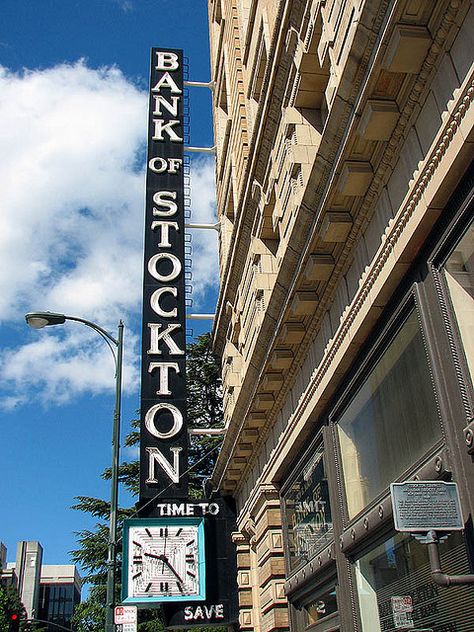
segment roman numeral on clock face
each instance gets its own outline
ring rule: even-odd
[[[163,592],[168,592],[169,588],[169,583],[167,582],[160,582],[160,591]]]

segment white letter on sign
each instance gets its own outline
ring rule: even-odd
[[[169,388],[169,369],[175,370],[176,374],[179,374],[179,367],[177,363],[173,362],[150,362],[148,370],[149,373],[153,373],[154,369],[158,369],[159,375],[159,390],[155,391],[157,395],[171,395],[172,393]]]
[[[174,200],[176,200],[177,193],[169,191],[159,191],[153,194],[153,201],[156,206],[161,208],[153,207],[153,216],[159,216],[166,217],[174,215],[177,211],[178,207]],[[162,211],[162,207],[168,209],[167,211],[163,210]]]
[[[157,57],[156,70],[177,70],[179,67],[179,62],[178,55],[171,52],[167,52],[157,51],[156,53]]]
[[[160,92],[162,88],[170,88],[172,94],[181,94],[182,92],[174,81],[170,74],[166,71],[157,83],[152,89],[152,92]]]
[[[155,105],[153,115],[162,116],[163,114],[160,106],[164,106],[167,111],[173,116],[178,116],[178,105],[181,98],[176,96],[171,97],[171,102],[167,101],[162,95],[152,95],[155,101]]]
[[[157,323],[148,323],[148,327],[150,328],[150,348],[147,353],[152,354],[161,355],[161,351],[159,348],[159,343],[161,339],[166,344],[171,355],[183,355],[184,351],[180,349],[174,340],[172,339],[171,334],[173,331],[181,329],[181,325],[176,323],[170,323],[164,331],[160,332],[161,324]]]
[[[154,436],[159,439],[169,439],[176,435],[181,429],[183,425],[183,417],[181,413],[174,405],[167,403],[159,403],[152,406],[147,412],[145,416],[145,425],[148,431]],[[170,412],[173,418],[173,425],[168,432],[162,432],[158,431],[154,422],[155,416],[160,410],[165,410]]]
[[[169,240],[169,231],[170,227],[175,229],[178,233],[179,227],[177,222],[159,220],[161,221],[153,221],[151,224],[151,230],[155,230],[157,228],[161,228],[161,236],[159,244],[158,242],[158,247],[163,248],[167,248],[172,246]]]
[[[180,273],[182,268],[180,259],[174,255],[170,253],[162,252],[164,253],[157,253],[151,257],[148,263],[148,271],[156,280],[164,282],[169,282],[174,280],[178,277]],[[159,261],[164,259],[168,259],[172,265],[172,269],[170,273],[166,275],[161,274],[157,271],[156,266]]]
[[[165,132],[167,133],[171,141],[176,142],[182,142],[183,138],[179,136],[173,128],[176,125],[180,125],[180,121],[176,119],[171,120],[165,123],[164,119],[153,119],[154,127],[154,134],[152,137],[153,140],[165,140],[163,134]]]
[[[179,454],[183,448],[179,447],[172,447],[170,449],[173,454],[173,465],[170,464],[164,456],[157,448],[147,447],[146,450],[149,455],[149,477],[146,481],[147,484],[156,484],[159,482],[155,477],[155,470],[154,466],[156,462],[168,476],[173,483],[179,483],[180,474],[179,459]]]
[[[168,293],[176,298],[178,291],[176,287],[164,287],[156,290],[152,295],[150,301],[151,306],[154,312],[161,317],[166,318],[172,318],[177,316],[177,309],[176,307],[169,311],[164,311],[160,306],[159,301],[162,294]]]

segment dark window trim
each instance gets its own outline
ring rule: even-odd
[[[449,258],[474,222],[473,218],[474,204],[474,182],[470,182],[473,187],[468,194],[455,217],[450,224],[446,232],[442,237],[429,262],[434,281],[435,291],[446,329],[449,347],[449,351],[452,355],[454,363],[454,370],[463,402],[466,419],[472,418],[474,414],[474,393],[472,377],[467,362],[459,329],[456,315],[444,272],[444,268]]]
[[[474,162],[473,164],[460,183],[442,214],[446,214],[446,221],[439,231],[436,231],[436,242],[431,244],[431,253],[427,258],[428,265],[433,268],[439,269],[443,266],[457,244],[462,238],[471,222],[474,205]]]
[[[299,472],[304,466],[308,458],[313,453],[314,449],[319,443],[323,443],[324,439],[323,435],[323,431],[321,427],[319,427],[310,443],[309,447],[305,449],[301,456],[294,462],[288,471],[290,472],[285,478],[285,482],[281,485],[280,492],[280,496],[283,497],[288,491],[290,487],[294,482],[297,477]]]

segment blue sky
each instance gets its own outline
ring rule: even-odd
[[[70,563],[69,552],[76,547],[74,532],[91,526],[94,521],[69,508],[78,494],[109,498],[109,485],[98,478],[101,471],[110,464],[113,397],[113,362],[108,348],[95,333],[75,323],[36,332],[25,326],[24,313],[37,310],[57,311],[92,320],[114,334],[120,317],[126,322],[123,415],[123,435],[139,406],[139,350],[147,87],[149,71],[149,51],[152,46],[183,48],[190,65],[190,80],[210,80],[206,0],[2,0],[0,30],[0,539],[8,548],[8,561],[14,561],[17,540],[39,540],[44,547],[44,563]],[[217,246],[215,234],[193,231],[194,312],[213,312],[216,294]],[[214,221],[213,161],[194,157],[192,173],[193,221]],[[213,145],[209,91],[191,88],[191,145]],[[210,323],[188,325],[197,333],[210,327]],[[129,459],[135,455],[125,451],[122,458]]]

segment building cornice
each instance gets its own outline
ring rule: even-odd
[[[261,118],[257,116],[257,120],[265,120],[265,124],[257,127],[252,137],[249,155],[252,159],[249,163],[249,169],[246,175],[247,189],[242,198],[242,214],[247,220],[248,241],[244,243],[238,241],[234,235],[234,250],[238,243],[241,256],[238,266],[236,260],[232,259],[234,266],[229,269],[231,257],[229,256],[224,274],[225,286],[221,288],[220,301],[218,305],[218,318],[214,332],[215,337],[222,337],[221,346],[224,341],[227,322],[219,324],[219,318],[223,318],[222,300],[231,300],[228,291],[231,283],[227,275],[233,274],[232,283],[236,290],[241,279],[248,249],[245,244],[250,242],[251,222],[253,213],[249,216],[248,211],[255,208],[255,203],[246,205],[247,195],[251,196],[251,184],[261,156],[257,156],[260,144],[265,136],[272,137],[277,132],[276,118],[268,115],[271,107],[281,107],[281,99],[275,104],[276,97],[270,91],[270,95],[264,102],[265,108],[259,113]],[[312,194],[313,201],[303,201],[302,207],[311,208],[318,208],[331,172],[332,161],[336,158],[337,149],[342,142],[342,135],[348,121],[360,86],[366,73],[370,72],[369,61],[372,48],[376,43],[378,28],[381,24],[387,8],[385,0],[381,5],[366,47],[365,55],[358,69],[356,78],[350,82],[351,94],[347,95],[342,108],[338,110],[337,115],[331,112],[325,133],[329,135],[329,127],[333,130],[332,146],[333,155],[328,157],[317,156],[315,170],[320,169],[320,182]],[[247,382],[242,385],[241,393],[246,395],[246,401],[234,409],[233,422],[229,428],[216,464],[212,479],[219,488],[229,461],[235,450],[259,382],[258,376],[251,375],[249,370]],[[299,261],[295,251],[288,247],[280,269],[295,282]],[[310,226],[308,212],[308,226],[300,229],[296,237],[303,241],[295,246],[299,254],[304,253],[308,248],[315,226]],[[281,323],[276,326],[273,322],[267,324],[268,333],[263,332],[266,326],[262,323],[261,338],[267,338],[260,347],[271,349],[272,343],[271,339],[276,340]],[[288,71],[277,55],[273,65],[274,77],[266,89],[271,91],[271,86]],[[368,34],[365,26],[361,26],[359,36],[365,41]],[[289,387],[295,369],[288,374],[285,386]],[[265,431],[273,423],[274,415],[270,415]],[[284,22],[279,31],[286,33]],[[321,212],[315,216],[321,222]],[[259,441],[263,440],[264,435],[260,432]],[[280,52],[283,46],[282,40],[278,48]],[[286,12],[285,18],[290,21],[290,16]],[[285,283],[280,287],[285,290]],[[286,309],[281,309],[282,315]],[[244,209],[248,212],[245,217]]]
[[[239,204],[235,211],[238,222],[234,228],[230,246],[230,251],[221,274],[221,278],[224,282],[218,297],[213,335],[215,352],[220,355],[224,346],[229,317],[224,307],[228,301],[233,302],[245,262],[242,252],[246,252],[246,245],[250,244],[252,222],[255,205],[252,199],[252,184],[258,156],[258,149],[262,142],[264,136],[265,126],[254,125],[249,145],[249,159],[246,164],[245,174],[242,179],[246,187],[239,197]],[[283,26],[275,29],[268,53],[268,64],[261,93],[267,95],[259,104],[256,116],[257,121],[264,120],[268,121],[266,113],[271,104],[272,88],[277,75],[282,69],[272,61],[278,58],[286,36],[284,26],[287,22],[290,9],[293,3],[285,0],[279,0],[276,23]]]

